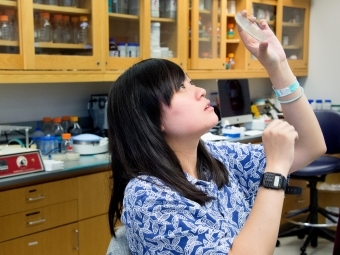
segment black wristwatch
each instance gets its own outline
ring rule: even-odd
[[[274,189],[278,190],[282,189],[284,190],[286,194],[300,194],[302,193],[302,189],[301,187],[289,186],[287,185],[287,181],[285,177],[279,173],[265,172],[262,177],[260,184],[262,186],[268,189]]]

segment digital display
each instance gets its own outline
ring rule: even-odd
[[[0,163],[0,171],[7,170],[8,170],[8,166],[6,161],[5,160],[1,160]]]
[[[280,176],[275,176],[274,181],[274,187],[278,187],[279,185]]]

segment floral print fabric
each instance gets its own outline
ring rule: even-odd
[[[260,180],[265,168],[265,153],[262,145],[231,143],[225,141],[214,143],[206,143],[207,148],[213,156],[225,164],[229,172],[229,184],[219,189],[213,181],[198,180],[186,174],[189,182],[214,199],[202,206],[197,203],[182,196],[155,177],[144,175],[131,180],[126,187],[124,196],[122,221],[126,226],[127,230],[126,234],[132,254],[205,254],[228,254],[234,239],[242,228],[252,208],[257,192]]]

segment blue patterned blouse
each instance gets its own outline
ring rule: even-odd
[[[127,229],[126,233],[130,249],[133,254],[228,254],[233,241],[243,226],[253,205],[261,177],[264,171],[266,162],[263,145],[258,145],[223,142],[205,144],[213,156],[225,164],[229,172],[230,184],[223,187],[219,190],[214,182],[198,180],[186,174],[188,181],[215,199],[202,206],[184,197],[164,184],[159,179],[149,176],[143,176],[131,180],[126,187],[123,204],[124,208],[121,221],[125,224]]]

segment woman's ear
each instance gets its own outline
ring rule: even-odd
[[[162,124],[161,127],[162,132],[166,131],[165,130],[164,126]]]

